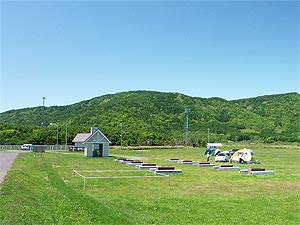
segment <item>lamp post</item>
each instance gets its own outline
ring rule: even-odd
[[[66,129],[65,142],[65,148],[67,151],[67,145],[68,139],[67,141],[68,133],[68,121],[66,124]]]
[[[58,148],[58,127],[57,125],[57,129],[56,142],[56,151]]]
[[[122,132],[120,135],[120,148],[122,151]]]
[[[210,133],[209,132],[210,132],[210,128],[208,128],[208,143],[210,142],[209,137]]]
[[[42,119],[41,126],[44,127],[44,113],[45,101],[45,97],[41,98],[43,99],[43,103],[42,112]]]

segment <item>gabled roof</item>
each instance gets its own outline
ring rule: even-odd
[[[98,129],[99,130],[97,130],[93,133],[88,136],[90,137],[87,137],[85,141],[84,142],[84,143],[89,141],[95,134],[100,133],[100,134],[107,142],[111,143],[109,139]]]
[[[92,134],[88,133],[78,133],[72,141],[73,142],[83,142]]]
[[[109,139],[98,129],[93,133],[81,133],[77,134],[73,140],[71,141],[74,142],[80,142],[84,144],[84,143],[89,141],[95,134],[100,133],[100,134],[103,138],[105,140],[110,143],[111,143]]]

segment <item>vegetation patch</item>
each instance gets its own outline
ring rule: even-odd
[[[150,91],[131,91],[102,96],[89,100],[66,106],[38,107],[7,111],[0,114],[0,144],[22,144],[26,143],[39,144],[60,144],[71,143],[76,134],[88,132],[91,125],[95,125],[109,138],[113,145],[120,145],[120,135],[122,134],[123,146],[157,146],[186,144],[199,147],[205,145],[208,139],[208,128],[210,132],[209,140],[223,143],[229,141],[239,142],[246,141],[265,143],[283,142],[288,143],[299,143],[300,93],[291,93],[263,96],[252,98],[228,101],[220,98],[204,98],[192,97],[177,93],[166,93]],[[183,140],[184,124],[184,113],[186,108],[190,108],[188,135],[188,140]],[[42,111],[44,109],[44,128],[40,127]]]
[[[278,148],[280,149],[258,147],[254,151],[263,168],[274,170],[275,174],[270,176],[253,176],[243,175],[236,171],[216,171],[209,167],[200,167],[164,161],[170,158],[189,159],[196,161],[205,161],[204,148],[166,149],[154,149],[150,151],[112,150],[110,155],[143,157],[147,158],[147,162],[153,162],[159,165],[172,166],[182,170],[182,174],[171,175],[171,186],[166,179],[106,179],[91,179],[86,189],[83,189],[82,180],[73,176],[72,169],[85,170],[124,170],[131,169],[131,167],[114,161],[114,157],[102,158],[85,158],[82,153],[65,154],[46,152],[42,158],[34,157],[32,153],[20,154],[5,179],[0,190],[0,224],[297,224],[300,220],[299,212],[300,206],[300,183],[299,164],[300,148]],[[258,165],[237,165],[242,169],[247,169]]]

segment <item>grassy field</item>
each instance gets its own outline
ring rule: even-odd
[[[83,178],[73,176],[72,169],[83,170],[111,170],[134,169],[134,168],[115,162],[113,157],[105,158],[85,158],[82,153],[56,152],[46,152],[42,157],[33,157],[32,153],[20,154],[6,178],[0,191],[0,224],[136,224],[262,224],[299,224],[300,218],[300,147],[282,148],[255,147],[254,151],[257,159],[261,161],[261,165],[238,165],[242,170],[251,167],[261,167],[275,171],[275,175],[261,176],[240,175],[238,171],[216,171],[211,168],[207,168],[164,162],[170,158],[190,159],[196,161],[205,161],[204,148],[167,149],[138,151],[120,150],[111,150],[111,155],[128,157],[132,156],[143,158],[145,162],[152,162],[162,165],[173,165],[178,169],[183,169],[183,174],[171,175],[171,183],[168,187],[168,179],[162,178],[120,179],[93,179],[87,180],[87,188],[83,190]]]

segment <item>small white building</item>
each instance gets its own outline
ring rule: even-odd
[[[108,157],[109,155],[109,144],[111,143],[109,139],[97,128],[99,127],[91,127],[91,129],[90,133],[78,133],[75,137],[72,142],[74,142],[74,147],[78,148],[83,147],[84,149],[84,155],[88,157]]]

